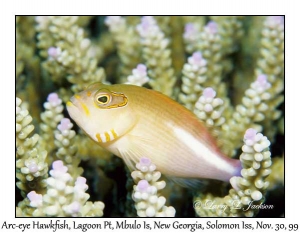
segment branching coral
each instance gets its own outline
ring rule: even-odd
[[[21,191],[16,200],[18,216],[103,216],[103,200],[105,200],[107,216],[175,216],[175,209],[166,205],[176,207],[176,215],[180,217],[194,217],[194,212],[189,209],[194,201],[211,200],[218,204],[227,206],[226,211],[196,208],[197,216],[255,216],[259,211],[232,208],[237,201],[243,209],[250,203],[254,205],[262,204],[267,196],[276,196],[280,201],[284,198],[273,194],[284,186],[284,144],[284,107],[284,16],[278,16],[142,16],[110,16],[106,17],[76,16],[18,16],[16,20],[16,92],[18,97],[16,101],[16,165],[17,189]],[[194,112],[216,139],[221,151],[228,156],[236,158],[242,149],[240,158],[243,168],[241,176],[231,179],[232,187],[224,183],[217,185],[211,180],[200,194],[192,193],[170,182],[159,181],[160,173],[150,161],[143,159],[132,174],[135,183],[133,191],[129,181],[126,190],[126,171],[121,160],[92,142],[69,118],[64,107],[67,100],[90,84],[98,81],[112,83],[127,83],[147,87],[164,93]],[[136,213],[134,208],[127,209],[117,201],[126,198],[126,194],[135,201]],[[49,177],[48,171],[53,160],[54,165]],[[89,195],[86,191],[90,193],[92,202],[87,202]],[[174,201],[184,197],[185,202]],[[262,216],[267,216],[267,212],[261,211]],[[277,215],[284,214],[282,209]]]
[[[232,115],[232,118],[227,121],[223,126],[224,139],[225,138],[231,139],[226,141],[226,146],[224,149],[225,153],[229,154],[233,153],[229,150],[231,150],[238,145],[240,141],[239,138],[242,129],[246,129],[250,127],[254,127],[261,132],[262,130],[261,125],[255,124],[264,120],[265,120],[267,115],[269,111],[274,111],[273,106],[269,104],[274,97],[270,92],[271,84],[267,81],[267,77],[264,75],[260,75],[255,82],[251,83],[250,88],[245,91],[245,95],[242,100],[242,104],[236,106],[235,111]],[[228,130],[230,129],[234,129],[234,131]]]
[[[225,54],[229,54],[233,52],[238,49],[238,44],[240,39],[243,35],[244,32],[243,27],[243,16],[210,16],[210,19],[214,21],[218,24],[221,38],[222,38],[222,42],[221,40],[223,52]]]
[[[166,185],[165,181],[158,181],[162,174],[158,171],[154,171],[156,170],[156,166],[151,163],[150,159],[146,158],[141,158],[139,163],[136,165],[137,171],[133,171],[131,175],[137,185],[134,185],[134,190],[132,196],[133,200],[136,202],[135,206],[137,210],[137,215],[140,217],[175,217],[175,210],[173,207],[169,207],[165,206],[166,198],[162,196],[159,196],[158,191],[164,188]]]
[[[32,118],[28,113],[27,109],[22,108],[20,99],[16,97],[16,137],[17,141],[16,145],[17,149],[16,157],[17,177],[20,181],[16,184],[21,191],[24,197],[26,192],[28,198],[19,203],[17,210],[17,216],[102,216],[104,205],[102,202],[86,202],[89,197],[85,192],[88,186],[85,184],[86,179],[80,176],[84,170],[79,167],[80,159],[76,154],[77,150],[74,144],[75,131],[71,129],[73,125],[68,118],[63,118],[57,128],[57,130],[51,130],[62,116],[60,113],[63,108],[61,101],[55,93],[49,94],[48,101],[43,106],[48,110],[42,113],[43,124],[41,124],[42,133],[47,134],[48,142],[53,144],[47,144],[44,137],[38,144],[39,137],[38,133],[31,136],[34,126],[31,124]],[[46,161],[47,156],[47,152],[41,148],[52,150],[56,150],[56,156],[64,160],[69,165],[63,166],[63,161],[57,161],[53,163],[53,168],[50,172],[51,177],[47,179],[48,165]],[[49,117],[53,117],[53,121],[49,121]],[[38,208],[35,210],[31,209],[30,207]],[[78,177],[76,181],[74,177]]]
[[[120,72],[124,82],[124,79],[136,65],[139,61],[139,58],[141,54],[141,47],[139,42],[139,38],[138,34],[133,26],[127,23],[125,17],[115,16],[108,16],[105,20],[105,24],[108,26],[111,33],[115,42],[117,43],[117,47],[118,55],[120,59],[122,64]]]
[[[72,89],[74,91],[79,91],[91,82],[96,81],[103,81],[105,78],[104,70],[97,66],[97,59],[93,56],[96,55],[88,50],[91,49],[91,41],[85,37],[85,32],[78,24],[78,16],[40,16],[35,19],[38,23],[37,28],[39,41],[38,46],[41,50],[41,55],[48,60],[44,63],[44,67],[51,75],[54,82],[62,82],[62,78],[67,78],[69,82],[73,84]]]
[[[257,62],[256,74],[263,74],[267,75],[267,79],[271,84],[270,92],[273,98],[268,102],[269,108],[274,110],[266,112],[266,119],[264,119],[264,125],[266,128],[266,133],[270,139],[274,136],[277,130],[277,127],[273,127],[272,121],[276,121],[281,117],[282,111],[275,109],[283,102],[284,98],[282,93],[284,89],[284,79],[283,81],[284,73],[284,16],[268,16],[264,22],[264,26],[262,30],[262,35],[260,52],[260,56]]]
[[[86,179],[82,177],[77,177],[76,181],[68,172],[67,174],[68,168],[63,165],[62,161],[54,161],[53,164],[53,168],[50,172],[51,177],[47,178],[46,182],[47,184],[47,191],[45,195],[38,194],[34,191],[31,191],[27,196],[30,201],[30,206],[36,209],[31,214],[36,217],[45,216],[55,216],[62,217],[66,216],[79,217],[77,216],[86,217],[92,217],[96,216],[101,217],[103,214],[104,205],[102,202],[98,202],[92,203],[87,201],[90,195],[84,192],[89,188],[86,184]]]
[[[200,52],[194,52],[192,56],[188,58],[188,63],[185,64],[182,71],[183,75],[184,75],[182,79],[182,88],[181,86],[182,93],[179,94],[179,100],[184,104],[187,109],[193,110],[198,97],[199,97],[204,88],[203,85],[206,81],[207,79],[206,75],[207,67],[206,68],[207,63]]]
[[[223,125],[225,121],[225,117],[223,116],[222,115],[224,111],[224,101],[221,99],[216,97],[216,92],[211,88],[209,87],[204,89],[202,94],[199,98],[195,104],[195,107],[194,112],[197,117],[204,122],[211,131],[212,135],[219,135],[221,131],[222,123]]]
[[[138,64],[136,68],[132,70],[132,75],[129,75],[127,78],[128,82],[126,82],[126,83],[134,85],[141,86],[148,82],[149,81],[149,77],[147,75],[147,67],[143,64]]]
[[[223,53],[222,52],[221,37],[218,30],[218,24],[212,21],[210,21],[201,31],[194,33],[193,30],[195,30],[192,25],[187,25],[185,35],[186,33],[186,39],[194,41],[196,43],[193,48],[186,50],[195,51],[200,51],[207,64],[207,68],[206,75],[208,79],[206,83],[207,87],[210,86],[217,90],[218,94],[221,91],[220,87],[225,84],[220,83],[221,79],[222,70],[223,66],[220,64],[222,60]],[[224,92],[224,87],[222,87],[222,92]],[[187,42],[189,46],[191,44]],[[225,94],[222,93],[223,97]],[[190,36],[191,38],[187,37]]]
[[[195,201],[196,213],[200,216],[213,216],[228,217],[241,216],[252,217],[258,212],[259,208],[258,206],[264,202],[264,196],[269,184],[266,180],[266,178],[271,172],[270,168],[272,163],[271,160],[271,154],[269,150],[270,142],[265,136],[253,129],[248,129],[244,136],[244,145],[242,148],[243,152],[240,157],[243,168],[241,172],[242,177],[232,177],[230,182],[234,188],[229,190],[229,194],[223,198],[216,198],[210,194],[204,195],[201,194]],[[215,206],[226,206],[226,209],[218,208],[211,208],[207,210],[208,205],[205,204],[213,201]]]
[[[50,95],[49,93],[47,100],[44,104],[45,111],[41,113],[41,119],[42,123],[40,124],[40,128],[43,136],[41,142],[42,143],[44,143],[44,146],[47,151],[52,151],[54,148],[54,137],[53,132],[56,128],[58,123],[60,122],[63,117],[63,116],[62,112],[64,108],[62,104],[62,100],[60,99],[56,93],[51,93]]]
[[[39,138],[39,134],[34,134],[31,136],[34,127],[32,124],[32,118],[26,108],[21,106],[22,100],[16,97],[16,166],[17,172],[16,177],[20,180],[17,184],[18,188],[21,190],[23,195],[31,190],[42,190],[45,186],[44,179],[47,177],[48,165],[46,161],[47,151],[42,149],[37,145]]]
[[[142,55],[146,62],[146,66],[148,67],[149,71],[149,76],[151,77],[150,84],[154,89],[159,91],[167,95],[171,96],[173,92],[173,88],[176,81],[174,75],[174,71],[172,67],[172,61],[170,55],[171,51],[168,48],[169,43],[169,39],[165,38],[164,34],[158,26],[155,20],[152,16],[144,16],[141,20],[141,24],[137,25],[137,30],[141,37],[142,51]]]
[[[75,145],[75,135],[76,135],[75,131],[71,129],[73,125],[68,118],[63,118],[58,126],[56,131],[54,131],[55,139],[55,144],[58,149],[56,153],[57,158],[58,158],[64,161],[67,166],[69,170],[69,173],[74,177],[81,175],[83,173],[83,169],[79,167],[80,159],[78,155],[77,157],[76,151],[77,153],[77,148]]]

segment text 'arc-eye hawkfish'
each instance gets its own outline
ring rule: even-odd
[[[124,160],[129,169],[134,170],[137,162],[143,157],[149,158],[156,166],[161,173],[170,177],[187,178],[202,178],[222,180],[228,182],[231,177],[240,175],[241,165],[239,160],[229,158],[223,155],[217,147],[215,141],[209,133],[203,123],[198,120],[194,114],[170,98],[156,91],[137,86],[124,84],[108,85],[100,83],[96,83],[91,85],[85,90],[73,96],[67,104],[67,109],[72,119],[83,129],[86,134],[101,146]]]

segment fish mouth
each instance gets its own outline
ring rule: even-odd
[[[79,110],[79,108],[78,103],[74,102],[74,100],[72,100],[72,97],[70,100],[66,102],[66,105],[68,112],[70,108],[71,110],[71,108],[74,109],[75,108]]]
[[[66,104],[68,108],[69,107],[73,107],[80,108],[80,104],[79,99],[81,99],[77,96],[72,96],[69,101],[68,100]]]
[[[74,117],[75,119],[77,115],[80,114],[80,109],[76,100],[74,102],[74,98],[72,96],[71,98],[68,102],[67,100],[66,107],[68,112],[70,116],[73,120],[75,120]]]
[[[67,106],[68,107],[76,107],[70,99],[69,102],[68,100],[66,104]]]
[[[73,95],[67,103],[67,108],[70,115],[72,114],[70,113],[76,110],[71,110],[75,108],[78,113],[82,112],[87,116],[91,115],[88,107],[84,102],[80,101],[80,97],[75,95],[74,97]]]

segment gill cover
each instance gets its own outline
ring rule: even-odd
[[[99,143],[103,145],[103,143],[111,142],[121,137],[132,129],[136,122],[136,118],[128,108],[127,104],[128,102],[128,97],[124,93],[120,92],[116,92],[108,89],[110,87],[102,87],[105,85],[97,83],[89,86],[86,91],[88,96],[90,90],[94,90],[93,92],[95,93],[93,97],[94,104],[96,108],[96,114],[99,113],[99,118],[95,119],[95,121],[100,121],[106,118],[105,126],[101,127],[95,127],[96,131],[93,138]],[[109,129],[106,126],[111,125]],[[102,116],[105,114],[105,117]]]

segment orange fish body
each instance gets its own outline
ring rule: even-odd
[[[171,177],[186,178],[204,178],[228,181],[232,177],[240,174],[241,165],[239,160],[232,159],[225,156],[219,151],[214,140],[205,127],[202,122],[198,120],[196,116],[184,107],[170,98],[156,91],[137,86],[123,84],[109,85],[105,85],[101,83],[94,83],[85,90],[71,98],[71,102],[67,102],[67,108],[70,115],[77,124],[95,141],[101,146],[122,158],[131,170],[135,170],[135,164],[143,157],[149,158],[156,166],[159,171],[164,174]]]

